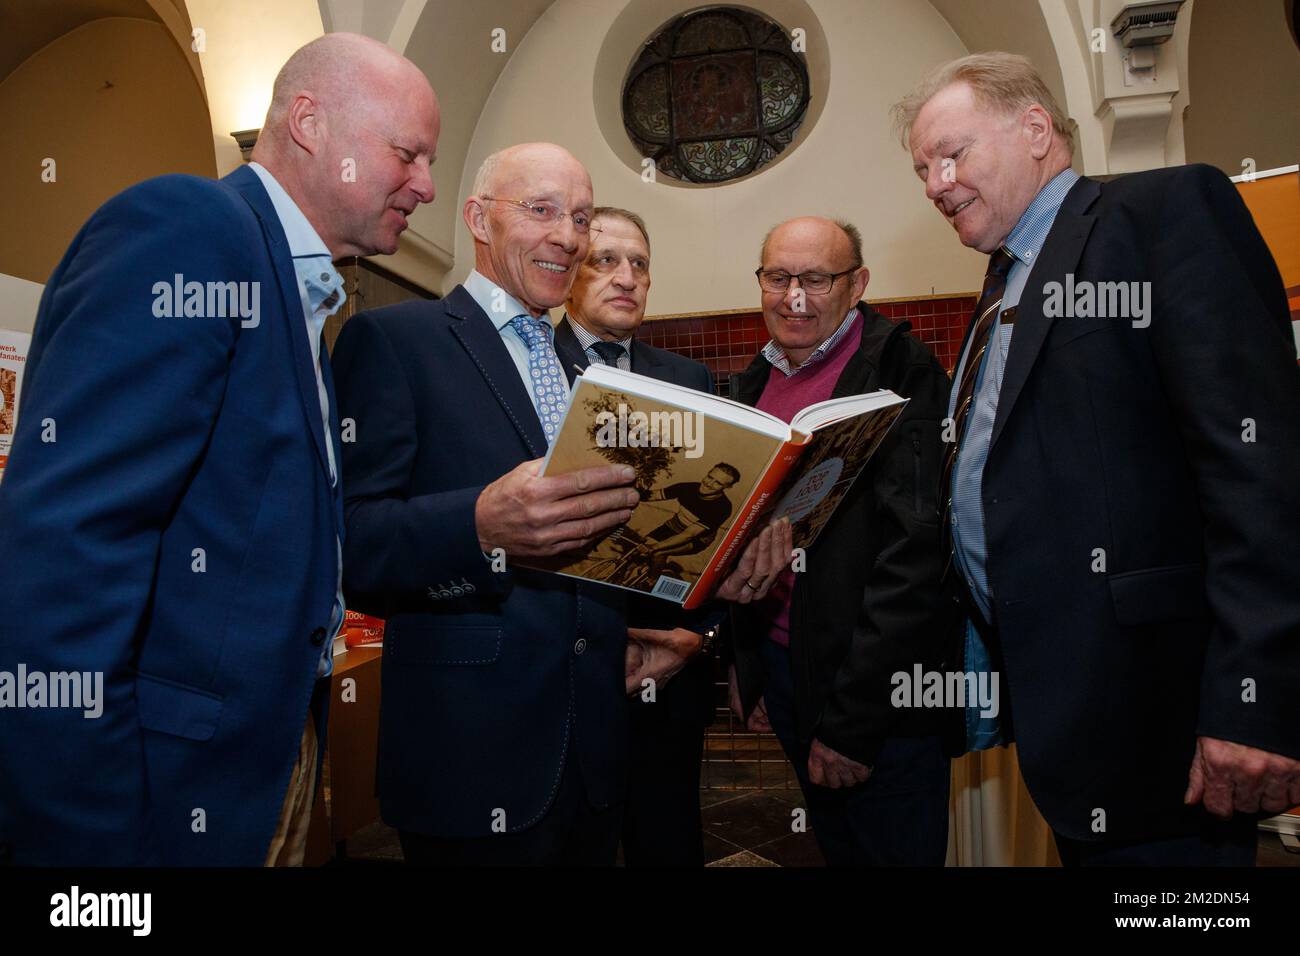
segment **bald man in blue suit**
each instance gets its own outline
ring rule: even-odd
[[[300,862],[318,766],[333,635],[339,628],[342,509],[337,414],[321,328],[346,295],[332,259],[395,250],[408,213],[434,195],[429,170],[440,126],[436,97],[419,69],[381,44],[356,35],[330,34],[297,51],[280,73],[253,163],[218,181],[172,175],[146,181],[109,200],[82,228],[46,286],[35,328],[13,454],[0,491],[0,552],[11,557],[4,581],[12,612],[0,626],[0,860],[39,865],[251,865]],[[27,706],[4,700],[5,674],[82,675],[80,706],[34,707],[31,686],[14,688]],[[351,183],[338,173],[347,157],[365,174]]]

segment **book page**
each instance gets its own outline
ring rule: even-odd
[[[606,464],[629,464],[638,471],[635,486],[642,498],[629,521],[584,550],[555,558],[519,563],[683,602],[737,518],[738,512],[783,442],[744,427],[640,396],[600,387],[584,378],[577,383],[560,435],[552,449],[543,473],[553,475]]]
[[[793,418],[791,424],[792,429],[805,433],[809,433],[830,423],[900,401],[899,396],[888,390],[878,390],[874,392],[848,396],[832,399],[809,406],[796,414]]]

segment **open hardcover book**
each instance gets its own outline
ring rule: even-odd
[[[523,565],[650,594],[694,608],[709,598],[753,534],[783,515],[791,520],[795,548],[810,547],[907,402],[889,390],[840,398],[808,406],[789,423],[741,403],[603,365],[592,365],[576,379],[561,430],[548,455],[542,473],[553,476],[604,464],[628,464],[637,470],[635,485],[642,499],[629,520],[583,550],[547,559],[520,560]]]

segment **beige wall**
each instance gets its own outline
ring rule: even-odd
[[[1019,53],[1027,57],[1039,72],[1047,86],[1063,107],[1067,103],[1066,90],[1056,48],[1052,40],[1039,0],[929,0],[944,17],[972,53],[1000,50]]]
[[[655,279],[648,308],[650,315],[756,307],[758,296],[754,276],[760,239],[773,222],[809,213],[846,217],[860,225],[872,280],[867,296],[878,297],[977,290],[983,266],[979,256],[963,248],[925,198],[908,158],[890,132],[888,107],[936,63],[967,52],[950,27],[930,4],[904,0],[808,0],[828,44],[831,67],[829,87],[812,91],[826,100],[816,126],[789,158],[742,182],[700,190],[645,182],[622,161],[600,132],[592,80],[605,35],[629,3],[606,0],[556,0],[514,51],[484,107],[469,150],[456,199],[444,192],[439,203],[461,202],[483,157],[504,145],[534,139],[550,139],[569,147],[591,170],[598,203],[629,207],[645,216],[653,238]],[[460,281],[472,267],[472,243],[463,224],[457,230],[454,281]],[[747,5],[764,11],[773,4],[755,0]],[[618,77],[596,77],[596,84],[623,81]],[[678,12],[699,4],[679,3]],[[565,76],[580,78],[566,86]]]
[[[424,8],[403,53],[423,70],[437,93],[442,113],[437,162],[432,170],[437,199],[432,204],[420,206],[410,218],[410,233],[417,233],[428,245],[436,275],[407,276],[425,286],[437,289],[451,265],[460,214],[459,191],[467,154],[482,110],[498,77],[551,0],[431,0]],[[507,53],[492,52],[492,29],[505,30]]]
[[[297,48],[324,33],[319,6],[312,0],[274,0],[270,2],[246,2],[242,0],[186,0],[192,25],[205,31],[205,49],[199,53],[210,102],[211,130],[219,175],[225,175],[242,165],[242,157],[231,132],[261,127],[269,104],[274,79],[282,65]]]
[[[209,176],[215,170],[204,95],[184,53],[162,23],[140,19],[110,18],[88,22],[37,51],[0,82],[0,121],[6,132],[5,149],[0,151],[0,202],[5,210],[5,227],[0,233],[0,272],[44,283],[80,226],[101,203],[121,189],[151,176],[178,171]],[[43,183],[41,176],[45,158],[55,160],[56,181]]]
[[[1185,116],[1186,161],[1216,165],[1230,175],[1241,175],[1246,157],[1255,159],[1257,171],[1291,165],[1300,161],[1300,51],[1290,36],[1282,0],[1196,0],[1192,15],[1189,58],[1189,84],[1190,104]]]

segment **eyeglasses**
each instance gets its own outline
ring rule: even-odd
[[[766,292],[783,293],[787,291],[792,279],[798,279],[800,288],[810,294],[820,295],[829,292],[835,282],[838,278],[857,272],[861,265],[837,273],[829,274],[818,272],[807,272],[795,275],[782,271],[765,271],[761,268],[754,270],[760,285]]]
[[[531,220],[540,225],[552,225],[566,217],[572,219],[576,231],[582,235],[592,231],[599,232],[600,228],[593,228],[591,224],[591,213],[584,211],[569,213],[550,203],[481,196],[481,200],[489,202],[501,202],[511,204],[527,211]]]

